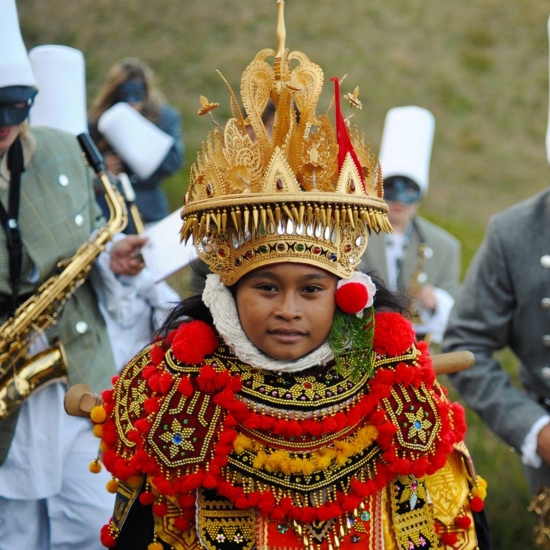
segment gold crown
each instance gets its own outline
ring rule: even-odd
[[[216,123],[214,132],[209,134],[190,171],[190,182],[182,214],[181,238],[186,240],[192,237],[200,257],[214,273],[219,273],[225,285],[231,285],[248,272],[262,265],[279,262],[300,262],[318,266],[347,279],[353,274],[367,245],[370,232],[391,231],[383,195],[382,175],[368,144],[355,126],[350,133],[339,110],[339,82],[335,82],[336,126],[332,125],[327,115],[316,115],[316,108],[323,85],[323,71],[303,53],[285,48],[284,1],[278,0],[277,51],[266,49],[260,51],[244,71],[241,81],[241,98],[247,117],[243,116],[236,97],[228,84],[233,116],[222,131]],[[261,119],[270,98],[275,106],[275,119],[271,137]],[[210,112],[218,105],[201,96],[201,115]],[[247,126],[252,128],[255,138],[249,136]],[[352,103],[358,105],[356,89]],[[273,68],[267,61],[274,57]]]

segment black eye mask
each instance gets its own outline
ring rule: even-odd
[[[389,201],[403,203],[409,205],[413,204],[420,200],[421,196],[421,192],[419,186],[410,179],[406,177],[395,176],[389,178],[384,183],[384,198]]]
[[[119,86],[117,93],[117,97],[118,101],[129,103],[138,103],[144,101],[146,96],[146,91],[145,86],[143,82],[135,81],[130,80],[125,82]]]
[[[25,86],[11,86],[9,87],[0,88],[0,127],[7,126],[17,125],[23,122],[28,116],[35,97],[38,92],[36,88]]]

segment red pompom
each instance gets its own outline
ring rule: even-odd
[[[484,507],[484,503],[482,499],[478,497],[473,497],[470,502],[470,507],[473,512],[480,512],[482,511]]]
[[[335,298],[337,306],[345,313],[352,314],[356,314],[362,311],[366,307],[369,297],[368,290],[363,284],[356,282],[350,282],[343,285],[335,292]]]
[[[132,429],[127,432],[126,436],[128,440],[134,443],[137,443],[141,438],[140,434],[137,429]]]
[[[455,519],[455,523],[459,528],[463,529],[467,529],[469,528],[471,524],[471,519],[466,516],[462,516]]]
[[[397,312],[381,312],[376,314],[375,319],[374,344],[374,349],[377,353],[381,353],[388,356],[396,356],[404,354],[413,344],[415,340],[415,332],[410,322]]]
[[[454,533],[445,533],[441,535],[441,540],[444,544],[452,546],[458,542],[458,538],[456,534]]]
[[[154,496],[152,492],[151,492],[145,491],[147,492],[144,492],[139,495],[139,499],[140,503],[144,506],[148,506],[153,504],[154,500]]]
[[[117,543],[116,539],[112,536],[109,530],[109,525],[107,524],[101,528],[100,536],[100,540],[102,545],[108,548],[112,548],[116,547]]]
[[[200,370],[197,380],[199,386],[201,390],[207,393],[212,393],[216,388],[216,379],[217,375],[216,371],[212,366],[208,365],[203,365]]]
[[[148,433],[151,427],[151,422],[145,418],[144,418],[137,420],[135,423],[135,428],[141,433],[143,434]]]
[[[185,495],[180,495],[178,498],[178,504],[179,504],[181,508],[191,508],[195,506],[196,500],[196,496],[193,494],[183,494]]]
[[[157,367],[153,365],[148,365],[142,369],[141,375],[145,380],[149,379],[152,375],[157,373],[158,371]]]
[[[159,401],[156,398],[152,397],[147,399],[143,402],[144,410],[145,410],[147,414],[159,412],[158,411],[160,407]]]
[[[159,377],[159,384],[160,392],[164,394],[166,394],[171,388],[173,384],[173,378],[170,372],[166,371]]]
[[[154,505],[153,506],[153,514],[158,517],[162,517],[166,515],[168,512],[168,508],[166,504],[167,503],[162,503]]]
[[[206,356],[214,352],[219,343],[215,332],[208,324],[202,321],[192,321],[187,323],[183,323],[177,330],[172,342],[172,352],[177,360],[187,364],[197,364],[202,362]]]
[[[113,399],[113,390],[104,390],[101,394],[102,401],[105,403],[112,403]]]
[[[180,381],[177,388],[178,392],[182,394],[183,396],[187,397],[191,397],[193,393],[193,387],[189,377],[185,376],[184,376]]]
[[[154,346],[150,351],[150,355],[151,361],[154,365],[158,365],[163,361],[165,354],[165,352],[161,346]]]
[[[186,518],[182,517],[178,517],[174,519],[174,526],[179,530],[183,532],[187,531],[190,525],[190,521]]]
[[[211,474],[207,473],[204,478],[203,485],[206,489],[214,489],[217,485],[217,481],[215,477]]]

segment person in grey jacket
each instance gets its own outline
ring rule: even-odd
[[[88,113],[90,134],[105,158],[107,167],[114,176],[124,171],[129,175],[136,194],[135,203],[145,224],[161,220],[169,214],[168,202],[161,185],[165,178],[176,173],[182,167],[184,160],[184,147],[181,129],[181,118],[177,110],[168,104],[159,89],[155,86],[153,72],[144,61],[134,58],[124,58],[113,65],[109,72],[104,86],[93,103]],[[166,134],[174,139],[172,145],[147,178],[141,178],[132,170],[131,159],[124,157],[132,154],[132,148],[128,147],[128,154],[114,149],[112,144],[98,129],[98,121],[105,112],[118,102],[127,103]],[[100,192],[98,201],[106,213],[106,204]],[[132,232],[131,226],[126,232]]]
[[[443,351],[470,350],[475,354],[475,365],[468,370],[451,376],[451,380],[468,405],[480,415],[490,429],[521,454],[524,468],[531,491],[535,492],[541,485],[550,485],[550,417],[548,412],[550,401],[550,224],[550,188],[494,216],[489,222],[485,237],[470,266],[453,308],[443,343]],[[519,359],[519,373],[523,390],[515,386],[507,372],[494,356],[495,352],[508,346]]]
[[[384,179],[384,195],[389,208],[388,216],[393,228],[393,234],[370,235],[368,247],[362,259],[360,269],[366,272],[374,269],[391,289],[405,295],[409,300],[409,306],[417,336],[436,344],[440,344],[459,283],[461,252],[460,242],[446,231],[418,215],[417,211],[428,190],[430,160],[435,124],[435,119],[429,110],[415,106],[394,107],[387,113],[381,145],[380,162]]]

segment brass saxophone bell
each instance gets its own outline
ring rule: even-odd
[[[13,367],[4,369],[0,377],[0,420],[4,420],[16,412],[35,389],[56,381],[67,381],[67,365],[63,348],[61,344],[43,351],[30,358],[25,358]]]

